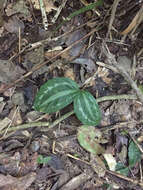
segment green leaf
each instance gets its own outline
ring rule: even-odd
[[[74,111],[76,114],[76,115],[81,122],[86,125],[90,125],[94,126],[98,125],[101,119],[101,113],[98,105],[95,98],[88,92],[86,91],[81,90],[83,91],[79,91],[78,95],[75,97],[74,102]]]
[[[129,159],[129,166],[131,167],[135,166],[135,164],[141,160],[141,153],[139,149],[136,144],[132,141],[131,141],[129,145],[128,155]]]
[[[102,6],[103,4],[103,0],[99,0],[93,3],[90,3],[90,4],[86,6],[81,8],[82,9],[77,10],[69,15],[67,18],[67,20],[69,20],[76,16],[80,16],[78,15],[81,14],[87,11],[97,8],[98,6]]]
[[[79,88],[77,84],[75,82],[68,78],[64,78],[60,77],[62,78],[56,78],[49,80],[43,85],[41,87],[37,94],[35,99],[34,106],[35,110],[40,111],[46,113],[52,113],[57,111],[72,103],[74,98],[78,93],[79,92]]]
[[[143,94],[143,85],[139,85],[138,87]]]
[[[39,155],[37,159],[37,163],[40,164],[46,164],[52,159],[51,156],[44,157],[41,155]]]
[[[98,7],[103,5],[103,0],[99,0],[93,3],[91,3],[88,5],[83,7],[78,10],[77,10],[72,13],[63,21],[62,22],[56,29],[57,30],[66,22],[72,19],[73,17],[78,16],[81,14],[94,9]]]
[[[101,133],[99,130],[92,126],[82,126],[78,129],[77,138],[78,140],[80,145],[85,149],[90,152],[96,155],[103,153],[104,153],[105,150],[104,149],[99,143],[100,143]]]
[[[123,163],[119,162],[118,162],[116,166],[116,171],[121,174],[125,176],[128,176],[129,172],[129,168],[124,165]]]
[[[43,162],[43,156],[41,155],[39,155],[37,159],[37,163],[40,164],[44,163]]]

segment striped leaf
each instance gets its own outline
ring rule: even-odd
[[[83,91],[79,91],[78,95],[75,97],[74,102],[74,111],[76,114],[76,115],[81,122],[86,125],[90,125],[94,126],[98,125],[101,119],[101,113],[98,105],[95,98],[88,92],[86,91],[81,90]]]
[[[37,94],[35,99],[34,106],[35,110],[40,111],[46,113],[52,113],[57,111],[63,108],[73,102],[74,97],[78,94],[79,90],[79,88],[77,84],[75,82],[68,78],[64,78],[60,77],[62,78],[56,78],[49,80],[43,85],[41,87]]]

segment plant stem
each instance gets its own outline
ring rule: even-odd
[[[134,95],[127,95],[123,94],[125,95],[114,95],[101,97],[96,99],[98,103],[100,102],[112,100],[116,100],[125,99],[129,99],[134,100],[132,99],[136,100],[138,98]]]
[[[41,130],[43,131],[47,131],[51,129],[52,128],[53,128],[62,121],[70,116],[74,114],[74,111],[71,111],[67,113],[58,119],[54,121],[54,122],[50,124],[49,122],[33,122],[20,125],[11,127],[8,130],[8,132],[12,132],[13,135],[13,132],[19,130],[24,129],[24,130],[29,128],[38,127],[45,127]],[[111,96],[107,96],[101,97],[96,99],[98,103],[100,102],[112,100],[129,99],[130,99],[134,100],[138,98],[134,95],[113,95]],[[0,130],[0,134],[3,134],[4,132],[4,130],[2,130],[1,132]],[[5,138],[8,136],[5,136],[1,138]],[[7,135],[9,136],[12,134]]]

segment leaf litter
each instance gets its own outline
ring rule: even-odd
[[[102,114],[102,119],[98,129],[92,126],[88,132],[90,132],[85,142],[91,136],[91,129],[94,129],[93,135],[102,134],[102,138],[98,139],[94,136],[92,147],[95,154],[96,150],[100,155],[89,153],[89,149],[77,141],[81,124],[73,114],[62,122],[57,122],[57,126],[47,132],[43,130],[41,126],[43,122],[52,123],[66,113],[73,109],[72,104],[55,114],[45,114],[34,111],[33,106],[34,98],[41,85],[50,79],[66,76],[77,82],[80,86],[84,86],[95,97],[120,95],[124,94],[129,95],[135,95],[136,93],[120,72],[116,70],[114,66],[110,64],[108,58],[103,54],[102,43],[105,38],[110,52],[115,55],[117,62],[132,78],[140,88],[143,84],[142,75],[142,42],[143,38],[142,31],[142,16],[140,12],[142,9],[142,3],[138,1],[134,1],[120,2],[117,7],[114,7],[116,1],[104,1],[102,5],[94,9],[86,2],[74,0],[70,2],[61,1],[44,1],[46,14],[48,21],[48,31],[44,30],[39,1],[31,0],[6,1],[4,0],[0,2],[0,70],[0,89],[4,90],[11,82],[13,87],[1,94],[0,109],[1,138],[0,143],[1,162],[0,173],[1,188],[4,189],[61,189],[104,189],[105,186],[112,189],[140,189],[143,187],[142,183],[137,180],[141,178],[142,169],[141,165],[142,157],[142,121],[143,109],[140,100],[109,100],[99,103]],[[38,164],[37,159],[39,155],[53,158],[53,163],[48,163]],[[57,58],[49,62],[35,72],[33,72],[33,68],[37,65],[49,60],[53,57]],[[54,24],[52,21],[58,9],[64,3],[65,3]],[[79,40],[79,42],[63,54],[55,56]],[[30,71],[32,75],[22,79],[17,83],[13,83],[18,79]],[[81,39],[95,28],[98,29],[89,38]],[[51,40],[66,33],[69,34],[57,40]],[[9,130],[17,126],[16,131],[11,134]],[[22,129],[22,124],[26,124],[29,128]],[[87,5],[90,13],[85,11]],[[38,42],[39,46],[31,46]],[[30,127],[34,122],[35,128]],[[54,168],[57,164],[60,169]],[[109,17],[110,12],[113,20]],[[61,24],[61,28],[57,29]],[[56,153],[54,157],[52,153]],[[98,62],[103,63],[99,65]],[[132,140],[135,139],[136,143]]]

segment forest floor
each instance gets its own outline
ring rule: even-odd
[[[143,189],[143,170],[142,166],[143,150],[143,37],[143,0],[78,0],[1,0],[0,3],[0,190],[104,190],[108,189],[131,190],[139,190]],[[81,89],[87,90],[98,102],[102,117],[100,123],[96,126],[86,126],[88,130],[84,132],[82,123],[73,112],[73,103],[55,113],[45,113],[37,111],[33,106],[37,92],[44,83],[57,77],[68,78],[77,83]],[[86,142],[89,142],[91,149],[86,148]],[[80,133],[84,136],[81,144]],[[90,134],[94,134],[93,140]],[[98,152],[94,150],[98,147]]]

